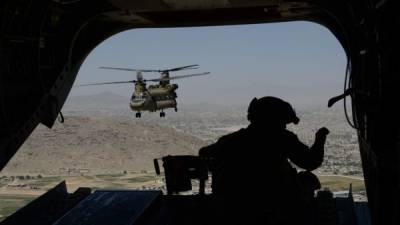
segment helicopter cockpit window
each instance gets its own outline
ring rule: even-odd
[[[133,95],[131,98],[131,100],[136,101],[141,101],[145,100],[145,96],[142,94],[138,95]]]
[[[145,99],[145,97],[143,93],[139,94],[141,95],[135,96],[135,100],[141,101]]]

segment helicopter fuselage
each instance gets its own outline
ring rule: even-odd
[[[178,84],[156,85],[150,85],[147,89],[145,83],[139,82],[135,84],[135,91],[131,97],[130,106],[131,110],[138,112],[146,111],[153,112],[159,110],[163,110],[168,108],[172,108],[177,109],[177,104],[176,100],[177,96],[176,92],[175,92],[178,87]]]
[[[176,84],[171,84],[170,81],[175,79],[179,79],[197,76],[201,76],[209,74],[209,72],[182,75],[170,76],[168,72],[189,69],[197,69],[198,64],[179,67],[169,69],[159,70],[149,70],[114,67],[99,67],[103,69],[107,69],[129,71],[136,71],[137,73],[136,80],[124,81],[119,81],[95,83],[80,85],[81,86],[112,84],[118,84],[133,83],[135,84],[134,91],[131,98],[130,105],[131,110],[136,111],[136,117],[141,117],[141,112],[144,111],[154,112],[160,109],[160,117],[165,117],[164,109],[173,108],[177,111],[177,100],[176,102],[177,95],[175,91],[179,86]],[[157,72],[161,74],[160,78],[150,79],[144,79],[142,73],[145,72]],[[146,82],[158,82],[158,85],[151,85],[147,87]]]

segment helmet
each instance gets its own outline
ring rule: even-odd
[[[299,120],[294,110],[290,104],[278,98],[270,96],[266,96],[259,99],[254,98],[249,105],[248,110],[248,120],[253,123],[254,122],[267,121],[271,123],[287,124],[291,123],[298,124]]]

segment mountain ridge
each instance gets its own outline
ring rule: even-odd
[[[105,173],[126,171],[153,170],[152,160],[169,154],[197,154],[198,149],[206,143],[195,137],[179,132],[172,128],[164,127],[139,121],[134,121],[104,117],[69,116],[65,124],[56,123],[51,130],[40,125],[4,169],[2,173],[25,173],[58,174],[68,171],[83,171],[91,173]]]

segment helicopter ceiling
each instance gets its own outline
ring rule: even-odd
[[[147,81],[151,82],[155,82],[172,80],[185,78],[197,76],[201,76],[209,74],[211,72],[203,72],[205,73],[200,73],[184,75],[175,76],[162,78],[150,79],[147,80],[145,79],[139,81],[147,82]],[[123,81],[111,82],[95,83],[76,85],[79,86],[87,86],[98,85],[115,84],[134,83],[139,82],[136,80],[133,80],[129,81]]]
[[[142,72],[154,72],[165,73],[177,71],[191,69],[197,69],[199,68],[197,64],[193,65],[191,65],[179,67],[168,69],[162,69],[164,70],[158,69],[137,69],[127,68],[109,67],[98,67],[102,69],[119,70],[125,71]]]

